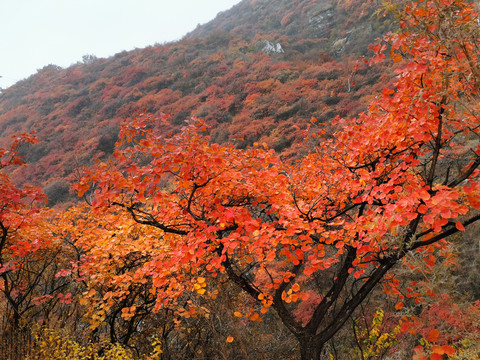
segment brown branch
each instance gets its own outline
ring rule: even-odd
[[[458,185],[470,177],[475,170],[480,166],[480,156],[475,153],[476,157],[476,159],[465,172],[459,174],[459,176],[454,180],[447,185],[452,188]]]
[[[442,106],[446,101],[444,97],[440,101],[439,107],[438,126],[437,131],[437,135],[435,139],[435,143],[434,150],[432,157],[432,161],[429,173],[426,180],[426,184],[432,187],[436,169],[441,147],[442,147],[441,141],[443,128],[443,119],[444,109]]]
[[[330,307],[336,302],[342,291],[349,276],[348,272],[352,265],[356,257],[356,248],[348,246],[347,254],[343,263],[342,267],[337,275],[332,286],[328,292],[323,298],[319,305],[317,305],[311,318],[305,327],[305,333],[315,333],[321,322],[325,317]]]
[[[417,249],[421,247],[430,245],[456,233],[461,232],[455,226],[454,224],[451,224],[451,227],[445,231],[435,236],[430,239],[422,241],[415,241],[407,250],[410,251]],[[478,214],[465,221],[461,222],[464,227],[466,227],[472,224],[480,219],[480,214]]]
[[[148,216],[151,219],[149,220],[139,218],[135,211],[139,211],[135,205],[129,206],[117,202],[113,202],[113,206],[114,205],[124,208],[132,217],[134,221],[138,223],[155,227],[160,229],[166,233],[170,233],[180,235],[186,235],[190,232],[186,231],[177,229],[175,225],[166,225],[159,222],[150,214],[143,212],[143,214]]]

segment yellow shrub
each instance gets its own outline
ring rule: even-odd
[[[134,352],[118,344],[103,344],[104,351],[102,355],[98,355],[98,347],[90,343],[84,347],[72,339],[67,335],[62,334],[52,329],[41,327],[34,329],[35,343],[30,355],[24,360],[118,360],[134,360],[139,358],[134,356]],[[152,342],[153,350],[150,355],[143,357],[144,360],[160,360],[160,354],[162,354],[162,349],[160,340],[154,337]]]

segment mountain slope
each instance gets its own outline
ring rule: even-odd
[[[245,0],[206,25],[199,27],[179,42],[121,53],[107,59],[87,58],[65,70],[50,64],[29,78],[14,85],[0,95],[0,128],[3,143],[13,134],[25,131],[36,131],[39,144],[22,149],[29,166],[17,171],[13,176],[18,183],[30,182],[43,185],[53,204],[68,197],[67,180],[72,180],[83,164],[89,164],[96,153],[107,157],[113,151],[119,124],[125,119],[132,118],[139,109],[157,114],[166,113],[171,115],[166,131],[174,131],[190,116],[203,117],[212,128],[212,141],[235,141],[240,148],[261,141],[290,157],[298,151],[296,145],[303,140],[302,132],[313,115],[321,121],[327,121],[338,115],[351,117],[366,107],[375,88],[382,86],[391,79],[387,71],[366,67],[358,58],[376,34],[373,28],[385,26],[388,22],[379,23],[372,15],[374,6],[363,7],[363,2],[352,3],[324,1],[259,1]],[[357,63],[359,70],[352,74]]]
[[[290,40],[290,45],[297,49],[302,48],[297,44],[293,44],[292,40],[302,43],[304,39],[316,39],[315,47],[321,47],[324,51],[337,56],[343,53],[351,54],[366,55],[368,46],[376,38],[382,36],[392,25],[391,18],[373,15],[379,7],[379,3],[370,1],[343,0],[339,1],[325,0],[321,1],[313,0],[294,1],[288,0],[269,1],[265,0],[246,0],[233,7],[230,11],[222,12],[210,23],[198,26],[194,31],[187,35],[187,38],[195,38],[204,37],[214,32],[228,32],[247,39],[268,35],[276,37],[287,36]]]

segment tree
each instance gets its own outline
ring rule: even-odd
[[[323,138],[315,150],[295,163],[284,163],[271,151],[259,145],[241,151],[232,145],[212,144],[203,133],[207,128],[202,120],[193,118],[177,135],[164,135],[161,122],[143,113],[123,125],[113,160],[101,162],[89,170],[76,187],[80,194],[91,198],[95,213],[105,217],[126,214],[145,229],[146,238],[141,233],[130,239],[148,259],[138,268],[132,282],[151,281],[150,292],[156,296],[156,309],[178,305],[176,301],[187,292],[213,297],[215,287],[226,281],[234,283],[258,302],[259,307],[239,310],[236,315],[254,320],[260,320],[260,314],[272,309],[299,342],[302,359],[320,359],[325,344],[339,331],[380,282],[399,300],[397,308],[402,308],[401,283],[389,272],[409,254],[424,261],[425,267],[431,266],[449,237],[480,219],[480,208],[478,91],[480,83],[478,17],[472,4],[457,0],[430,0],[408,4],[403,12],[400,33],[387,35],[382,42],[372,48],[376,54],[371,62],[382,61],[389,45],[392,60],[399,64],[393,89],[384,89],[366,112],[354,119],[336,119],[333,130],[327,127],[315,135]],[[415,289],[409,288],[407,296],[415,299]],[[452,354],[452,348],[444,347],[444,353]],[[152,228],[157,232],[152,242]],[[301,305],[308,302],[310,311]]]
[[[1,283],[0,287],[3,297],[7,301],[6,309],[10,316],[10,324],[13,329],[18,329],[20,325],[20,320],[24,312],[33,306],[31,297],[33,288],[37,285],[41,276],[32,272],[22,260],[38,250],[43,246],[43,240],[39,234],[38,239],[32,239],[32,229],[37,227],[40,210],[35,204],[45,199],[38,188],[29,187],[19,188],[2,172],[0,177],[0,273]],[[4,170],[24,164],[18,154],[20,146],[25,143],[31,143],[35,141],[33,134],[23,134],[15,138],[9,149],[0,148],[0,169]],[[33,283],[29,281],[33,276]]]
[[[0,148],[0,307],[2,315],[2,330],[0,334],[2,341],[0,352],[8,358],[18,358],[27,356],[30,352],[29,346],[33,337],[31,330],[34,323],[52,326],[70,321],[75,310],[65,306],[71,302],[71,283],[55,275],[71,261],[70,254],[55,235],[52,228],[53,210],[45,208],[46,198],[39,187],[27,186],[23,187],[14,183],[9,176],[26,164],[20,155],[23,146],[37,141],[33,134],[25,133],[14,137],[11,145],[7,148]]]
[[[64,320],[69,317],[69,311],[55,311],[68,302],[66,292],[67,283],[61,279],[57,279],[55,275],[62,267],[66,266],[61,248],[52,233],[50,223],[52,212],[44,207],[46,199],[40,188],[28,186],[22,187],[14,183],[9,176],[25,163],[19,154],[23,145],[36,142],[34,135],[25,133],[15,137],[10,147],[0,149],[0,307],[2,311],[2,352],[6,356],[25,356],[28,351],[26,344],[31,337],[30,326],[33,322],[39,321],[45,324]]]

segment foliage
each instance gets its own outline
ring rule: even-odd
[[[118,344],[107,344],[103,345],[90,343],[85,346],[79,344],[68,336],[49,328],[40,327],[35,330],[35,344],[26,360],[41,360],[46,359],[59,360],[63,360],[67,359],[72,360],[131,360],[138,359],[132,350],[127,349]],[[148,356],[142,358],[146,360],[159,360],[162,353],[161,344],[157,339],[153,339],[153,352]]]
[[[317,360],[330,355],[337,358],[335,341],[348,331],[345,325],[351,322],[361,358],[382,358],[402,345],[405,356],[434,360],[474,355],[478,338],[478,303],[457,305],[421,279],[439,273],[437,266],[453,262],[450,241],[480,220],[480,155],[478,114],[480,78],[478,14],[474,5],[458,0],[426,0],[406,4],[398,12],[401,30],[386,35],[370,49],[375,53],[369,65],[382,64],[389,54],[397,76],[374,98],[367,86],[353,88],[354,79],[366,84],[373,68],[360,66],[348,76],[340,64],[324,53],[321,63],[310,67],[307,56],[295,63],[286,55],[271,56],[251,50],[263,40],[260,35],[250,42],[218,31],[203,45],[192,40],[144,51],[152,56],[145,59],[139,53],[119,54],[109,63],[98,59],[63,72],[51,67],[40,70],[35,81],[54,76],[69,92],[45,93],[41,108],[26,102],[23,109],[64,121],[51,123],[62,136],[63,145],[86,155],[91,149],[102,150],[92,166],[80,171],[74,188],[86,203],[63,209],[42,207],[45,197],[38,188],[18,186],[6,173],[0,173],[0,250],[1,304],[13,329],[30,322],[58,322],[67,334],[42,328],[37,331],[38,356],[54,358],[134,358],[130,346],[145,355],[153,346],[144,342],[156,333],[153,358],[237,357],[268,356],[254,341],[276,342],[275,357],[294,357],[293,343],[302,359]],[[112,119],[131,112],[134,103],[155,113],[141,112],[121,126],[118,138],[107,131],[83,144],[75,143],[72,121],[95,114]],[[36,141],[25,133],[0,152],[1,167],[14,177],[25,176],[20,145]],[[289,2],[289,11],[283,16],[271,16],[266,27],[292,28],[317,2]],[[40,163],[47,169],[62,168],[63,152],[50,151]],[[61,180],[53,179],[44,187],[54,202],[59,191],[67,192]],[[94,80],[84,70],[89,67],[112,71],[117,75]],[[62,105],[78,88],[88,91],[88,98]],[[318,117],[292,126],[298,118],[318,112]],[[281,148],[290,143],[293,147],[281,156],[269,147]],[[196,112],[205,118],[192,117],[179,129],[173,126]],[[371,319],[368,315],[381,304],[395,315],[377,311]],[[341,2],[339,8],[356,10],[354,1]],[[161,64],[165,70],[152,78],[149,71]],[[353,90],[361,103],[353,104],[346,99]],[[170,118],[159,109],[182,109]],[[350,115],[368,104],[368,110],[351,119]],[[333,110],[340,114],[334,121],[326,122]],[[343,88],[333,79],[344,73]],[[71,169],[78,166],[77,158],[69,158]],[[332,8],[315,9],[323,17]],[[105,121],[104,128],[115,129],[113,122]],[[117,71],[121,64],[133,65],[124,71]],[[237,144],[215,141],[236,138]],[[267,327],[261,319],[280,325]],[[70,334],[80,334],[78,344]],[[401,267],[414,273],[409,278]],[[464,329],[452,333],[450,326]]]
[[[149,282],[150,291],[155,297],[155,310],[177,306],[178,300],[187,293],[213,297],[217,277],[235,283],[260,304],[260,312],[248,307],[237,315],[257,322],[271,307],[299,342],[302,359],[319,359],[323,345],[333,337],[380,282],[385,281],[385,290],[398,298],[397,310],[404,306],[399,280],[387,273],[410,253],[418,254],[427,268],[434,265],[436,249],[444,250],[447,245],[445,239],[480,219],[478,197],[480,154],[475,135],[479,128],[476,112],[479,82],[473,9],[462,2],[445,3],[430,1],[407,6],[403,33],[387,35],[384,40],[390,44],[392,61],[401,63],[393,89],[386,88],[365,113],[354,119],[337,119],[332,134],[328,126],[317,135],[325,135],[314,151],[292,164],[281,162],[266,145],[236,149],[231,145],[212,144],[202,133],[207,130],[205,122],[194,118],[179,134],[165,136],[163,130],[167,115],[158,120],[142,113],[122,127],[113,160],[99,163],[87,173],[76,187],[80,195],[92,190],[93,207],[103,218],[118,217],[122,227],[125,221],[119,214],[127,215],[146,232],[141,239],[149,239],[151,230],[160,242],[147,240],[141,248],[147,258],[135,272],[134,282]],[[307,289],[319,295],[307,322],[300,323],[292,311],[311,295]],[[455,22],[457,28],[464,26],[465,37],[452,37],[446,42],[443,31],[450,22]],[[387,46],[381,43],[371,48],[376,54],[372,62],[382,61]],[[265,92],[273,82],[257,82],[257,93]],[[316,286],[312,279],[331,279]],[[416,298],[415,292],[411,289],[406,296]],[[245,99],[247,103],[256,101],[257,96]],[[449,355],[454,348],[441,348]],[[124,311],[134,314],[135,307]]]
[[[385,331],[385,312],[380,309],[375,312],[370,326],[364,328],[357,323],[353,323],[357,345],[361,354],[361,359],[383,359],[385,355],[390,349],[393,346],[397,344],[397,338],[400,332],[400,326],[396,326],[392,331]]]
[[[371,81],[372,76],[388,83],[391,76],[387,68],[374,71],[361,62],[360,71],[354,75],[350,74],[357,58],[356,52],[349,48],[338,58],[330,54],[325,42],[318,39],[317,28],[308,25],[306,33],[286,36],[282,28],[273,28],[269,34],[262,33],[263,19],[267,19],[272,12],[295,12],[296,29],[304,28],[326,5],[304,0],[296,4],[290,1],[265,2],[265,8],[245,2],[242,16],[253,11],[262,21],[233,22],[238,31],[227,31],[223,29],[203,38],[187,38],[179,42],[121,53],[107,59],[95,59],[91,57],[66,69],[51,66],[40,70],[37,74],[4,91],[0,99],[0,144],[7,137],[23,131],[35,130],[41,143],[24,149],[24,158],[31,166],[16,171],[12,176],[17,183],[24,184],[28,178],[37,185],[46,186],[50,183],[74,178],[80,166],[91,163],[92,157],[100,152],[111,155],[120,123],[138,110],[147,111],[159,116],[162,112],[172,114],[171,120],[165,126],[165,131],[177,130],[184,121],[192,116],[202,117],[213,128],[212,137],[217,141],[239,141],[238,147],[244,147],[256,141],[284,151],[287,156],[296,156],[303,137],[295,125],[304,128],[313,114],[319,118],[328,113],[352,116],[366,108],[370,94],[381,85]],[[357,46],[356,34],[363,38],[362,52],[367,50],[367,44],[380,33],[353,31],[355,24],[349,23],[350,45]],[[267,55],[255,45],[267,41],[280,42],[287,51],[281,55]],[[328,25],[336,29],[328,43],[339,39],[345,23],[339,21]],[[253,30],[248,36],[241,35],[241,30],[248,22]],[[336,10],[342,18],[356,17],[340,8]],[[367,14],[373,12],[373,5],[361,4]],[[71,200],[67,195],[54,200],[65,202]],[[225,23],[219,17],[216,24],[223,28]],[[366,15],[362,20],[368,23],[373,22]]]
[[[1,300],[7,303],[7,311],[10,317],[11,327],[19,328],[21,315],[30,308],[34,300],[32,291],[40,281],[40,276],[46,268],[39,268],[40,273],[32,273],[36,270],[30,267],[37,261],[36,256],[50,243],[48,237],[41,237],[45,233],[42,222],[44,213],[38,204],[44,201],[44,196],[39,189],[31,186],[23,188],[16,186],[4,172],[9,169],[23,165],[23,161],[18,155],[19,149],[23,143],[31,143],[37,140],[30,134],[23,134],[15,138],[9,149],[0,149],[0,212],[0,290],[2,294]]]
[[[54,234],[51,227],[53,212],[44,207],[46,198],[42,193],[40,188],[30,186],[22,187],[15,184],[6,173],[22,166],[25,162],[19,155],[23,145],[36,142],[36,138],[31,134],[22,134],[14,138],[11,146],[6,149],[0,149],[0,209],[0,308],[2,316],[2,328],[0,335],[7,345],[2,344],[2,354],[8,358],[21,356],[29,351],[23,348],[28,343],[30,326],[36,322],[53,325],[71,321],[76,311],[75,307],[67,305],[72,304],[72,293],[76,291],[70,287],[69,282],[56,276],[57,272],[68,265],[72,253]]]

